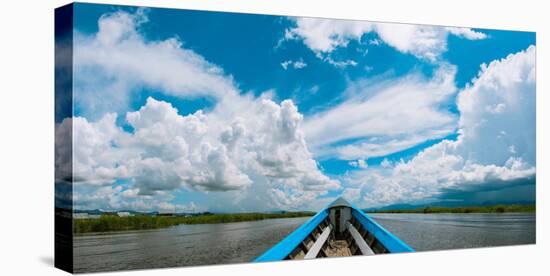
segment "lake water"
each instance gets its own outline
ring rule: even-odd
[[[523,213],[506,213],[502,214],[370,214],[376,221],[405,242],[417,251],[469,248],[527,244],[534,244],[536,240],[536,224],[535,214]]]
[[[75,272],[88,272],[200,265],[250,262],[282,239],[309,218],[289,218],[247,222],[219,224],[183,225],[164,229],[100,235],[83,235],[74,238]],[[535,214],[370,214],[375,220],[418,251],[509,245],[528,244],[535,243]]]
[[[74,238],[75,272],[84,272],[118,270],[137,269],[230,263],[250,262],[282,239],[310,218],[274,219],[258,221],[217,224],[181,225],[164,229],[101,235],[90,235],[78,236]]]

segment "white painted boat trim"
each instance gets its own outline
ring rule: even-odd
[[[307,253],[304,258],[305,259],[312,259],[316,258],[322,248],[322,247],[329,237],[331,230],[331,224],[324,229],[322,233]]]
[[[361,236],[360,234],[353,225],[349,222],[347,222],[346,225],[348,230],[352,236],[355,241],[356,245],[358,246],[361,251],[363,255],[376,255]]]

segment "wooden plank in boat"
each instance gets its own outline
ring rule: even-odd
[[[348,230],[352,236],[355,241],[356,245],[358,246],[361,251],[363,255],[373,255],[375,254],[371,248],[368,245],[357,230],[351,223],[347,222],[346,224]]]
[[[309,250],[305,256],[304,259],[311,259],[316,258],[320,251],[322,247],[328,238],[330,234],[331,230],[331,226],[329,225],[324,229],[322,233]]]

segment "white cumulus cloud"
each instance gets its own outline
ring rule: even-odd
[[[205,114],[201,111],[185,116],[180,115],[169,103],[149,98],[146,104],[137,111],[126,113],[126,119],[133,129],[131,134],[116,125],[116,115],[111,113],[94,122],[81,117],[66,119],[58,128],[73,127],[74,167],[75,186],[86,190],[96,186],[100,190],[112,187],[112,191],[128,199],[149,198],[180,190],[208,192],[241,190],[245,191],[255,185],[266,185],[265,189],[281,191],[290,198],[314,198],[332,189],[338,189],[341,185],[323,174],[308,149],[301,128],[302,116],[291,101],[284,101],[279,105],[268,99],[257,99],[250,102],[247,109],[234,117],[227,117],[223,108],[213,110],[211,114]],[[282,200],[280,196],[267,195],[264,201],[274,200],[270,206],[274,206]],[[128,186],[122,191],[116,180],[128,181]],[[226,202],[229,206],[238,202]]]
[[[75,104],[86,116],[97,118],[106,112],[121,112],[128,109],[128,102],[133,93],[144,88],[155,88],[167,94],[180,97],[194,97],[205,96],[217,99],[232,97],[236,97],[238,90],[230,76],[226,76],[221,68],[209,62],[193,51],[183,47],[183,42],[174,37],[156,41],[152,41],[145,39],[138,28],[148,20],[144,10],[139,10],[135,13],[119,12],[111,13],[101,16],[98,22],[98,33],[88,35],[76,32],[74,42],[74,82],[76,94]]]
[[[363,169],[365,169],[369,166],[368,165],[366,161],[367,160],[361,159],[357,159],[359,160],[353,161],[348,162],[349,165],[355,167]]]
[[[485,39],[486,35],[468,28],[446,27],[409,24],[385,23],[379,23],[362,21],[342,20],[311,18],[294,18],[290,19],[297,25],[288,29],[285,34],[285,40],[298,39],[303,40],[304,44],[313,51],[321,58],[331,58],[328,54],[340,47],[346,47],[350,41],[355,40],[360,42],[363,35],[367,33],[374,32],[377,34],[381,41],[401,52],[411,54],[419,58],[431,61],[436,61],[442,53],[447,50],[447,38],[449,34],[472,40]],[[372,40],[371,44],[379,44],[380,40]]]
[[[177,38],[150,40],[144,37],[139,28],[148,21],[146,10],[139,10],[135,13],[117,12],[102,15],[98,22],[99,30],[94,34],[76,33],[74,53],[75,69],[75,105],[81,114],[57,124],[57,140],[59,156],[60,180],[70,176],[70,142],[62,139],[72,139],[76,206],[90,208],[188,209],[190,202],[183,204],[172,203],[175,193],[189,193],[207,199],[190,206],[201,210],[212,208],[241,211],[287,209],[283,204],[289,200],[297,202],[291,206],[307,208],[319,196],[340,187],[340,183],[324,175],[307,147],[302,128],[303,117],[292,101],[273,102],[268,92],[257,98],[250,94],[241,93],[231,76],[226,75],[220,67],[204,59],[201,55],[184,47],[184,43]],[[215,104],[211,110],[182,115],[170,103],[150,98],[137,110],[128,112],[130,97],[144,89],[153,89],[168,95],[188,99],[197,97],[214,99]],[[300,59],[291,64],[296,70],[308,65]],[[125,121],[130,130],[119,127],[118,121]]]
[[[415,202],[433,199],[442,196],[448,191],[476,191],[505,189],[520,182],[524,184],[533,183],[536,172],[535,143],[535,47],[532,46],[525,50],[482,66],[478,76],[466,88],[459,92],[457,103],[461,115],[459,121],[459,138],[455,141],[446,140],[424,150],[408,162],[387,163],[381,168],[372,168],[354,173],[346,179],[353,189],[361,189],[359,202],[365,206],[378,206],[400,202]],[[502,103],[507,106],[497,113],[484,107],[489,106],[497,106]]]

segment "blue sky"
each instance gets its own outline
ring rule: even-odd
[[[360,206],[373,207],[399,203],[418,203],[443,200],[483,201],[483,196],[471,196],[489,188],[492,201],[534,201],[535,160],[534,155],[534,79],[530,78],[534,71],[535,33],[525,32],[380,23],[166,9],[143,9],[107,5],[75,4],[75,88],[74,119],[87,132],[75,133],[75,147],[82,147],[75,170],[84,179],[75,189],[77,206],[83,208],[165,210],[231,210],[316,209],[341,194]],[[517,187],[519,182],[532,188],[520,198],[498,197],[499,190]],[[503,138],[492,147],[494,158],[485,157],[481,144],[493,140]],[[431,163],[441,166],[438,171],[425,165]],[[194,123],[192,132],[172,128],[186,128]],[[505,125],[509,116],[516,118]]]

